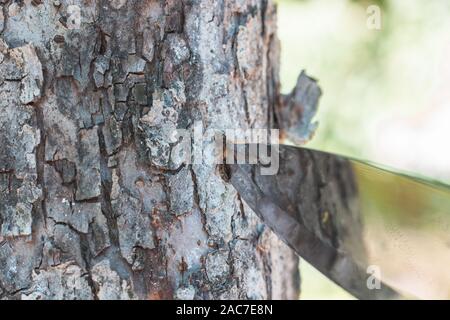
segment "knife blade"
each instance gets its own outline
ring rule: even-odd
[[[446,226],[449,220],[450,190],[446,185],[390,171],[367,162],[325,152],[298,147],[279,145],[279,169],[276,175],[261,175],[262,164],[228,164],[230,181],[245,202],[264,222],[271,229],[298,254],[331,280],[359,299],[393,299],[416,297],[418,292],[410,287],[420,276],[433,278],[445,292],[445,286],[450,289],[450,280],[444,275],[435,275],[419,266],[424,263],[433,263],[432,255],[427,255],[425,249],[418,258],[416,251],[417,236],[429,235],[427,245],[440,233],[441,237],[431,249],[438,248],[444,256],[450,252],[442,244],[449,240],[445,227],[437,232],[439,225]],[[373,265],[381,270],[379,285],[375,287],[368,284],[372,278],[368,271]],[[405,243],[413,256],[408,257],[401,253]],[[401,282],[395,268],[402,269],[403,274]],[[367,235],[376,233],[375,237],[367,244]],[[440,297],[433,287],[433,298]],[[396,249],[399,257],[395,256]]]

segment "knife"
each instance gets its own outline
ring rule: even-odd
[[[260,162],[253,164],[226,164],[228,179],[246,203],[273,232],[300,256],[326,276],[358,299],[448,298],[450,293],[450,278],[445,266],[450,257],[450,214],[450,188],[446,185],[433,181],[415,177],[401,172],[395,172],[367,162],[343,156],[300,147],[277,145],[276,151],[279,155],[279,167],[277,173],[272,175],[260,174],[266,166]],[[250,145],[246,145],[244,150],[249,150]]]

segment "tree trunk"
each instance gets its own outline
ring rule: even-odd
[[[146,1],[130,0],[14,1],[2,0],[0,15],[0,226],[0,299],[23,299],[297,299],[299,286],[298,258],[270,232],[240,198],[232,186],[224,181],[215,165],[180,165],[173,133],[176,128],[191,128],[196,120],[201,122],[204,129],[265,128],[274,126],[274,109],[280,98],[278,88],[278,41],[276,37],[276,15],[273,2],[264,0],[217,1],[187,0]],[[212,151],[206,147],[202,157],[210,157]]]

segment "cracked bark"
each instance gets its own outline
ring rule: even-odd
[[[278,44],[276,36],[276,13],[272,1],[243,0],[239,1],[128,1],[122,0],[38,2],[25,1],[1,1],[0,42],[0,299],[274,299],[298,297],[299,279],[296,256],[268,230],[239,197],[231,185],[222,180],[216,166],[200,165],[181,167],[172,133],[177,128],[192,128],[194,121],[201,121],[204,129],[265,128],[274,126],[275,109],[281,100],[278,89]],[[77,5],[82,23],[77,25]]]

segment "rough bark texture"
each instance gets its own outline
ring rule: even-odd
[[[265,128],[273,125],[275,104],[280,100],[278,89],[278,45],[275,33],[275,7],[270,1],[242,0],[233,1],[197,0],[136,1],[130,0],[10,1],[1,0],[0,25],[0,299],[47,299],[222,299],[297,298],[299,282],[297,257],[269,231],[239,197],[231,185],[225,182],[214,165],[180,166],[178,149],[172,135],[176,128],[190,128],[196,120],[202,121],[203,128]],[[204,158],[213,156],[206,140]],[[75,6],[80,7],[81,23],[78,27]]]

